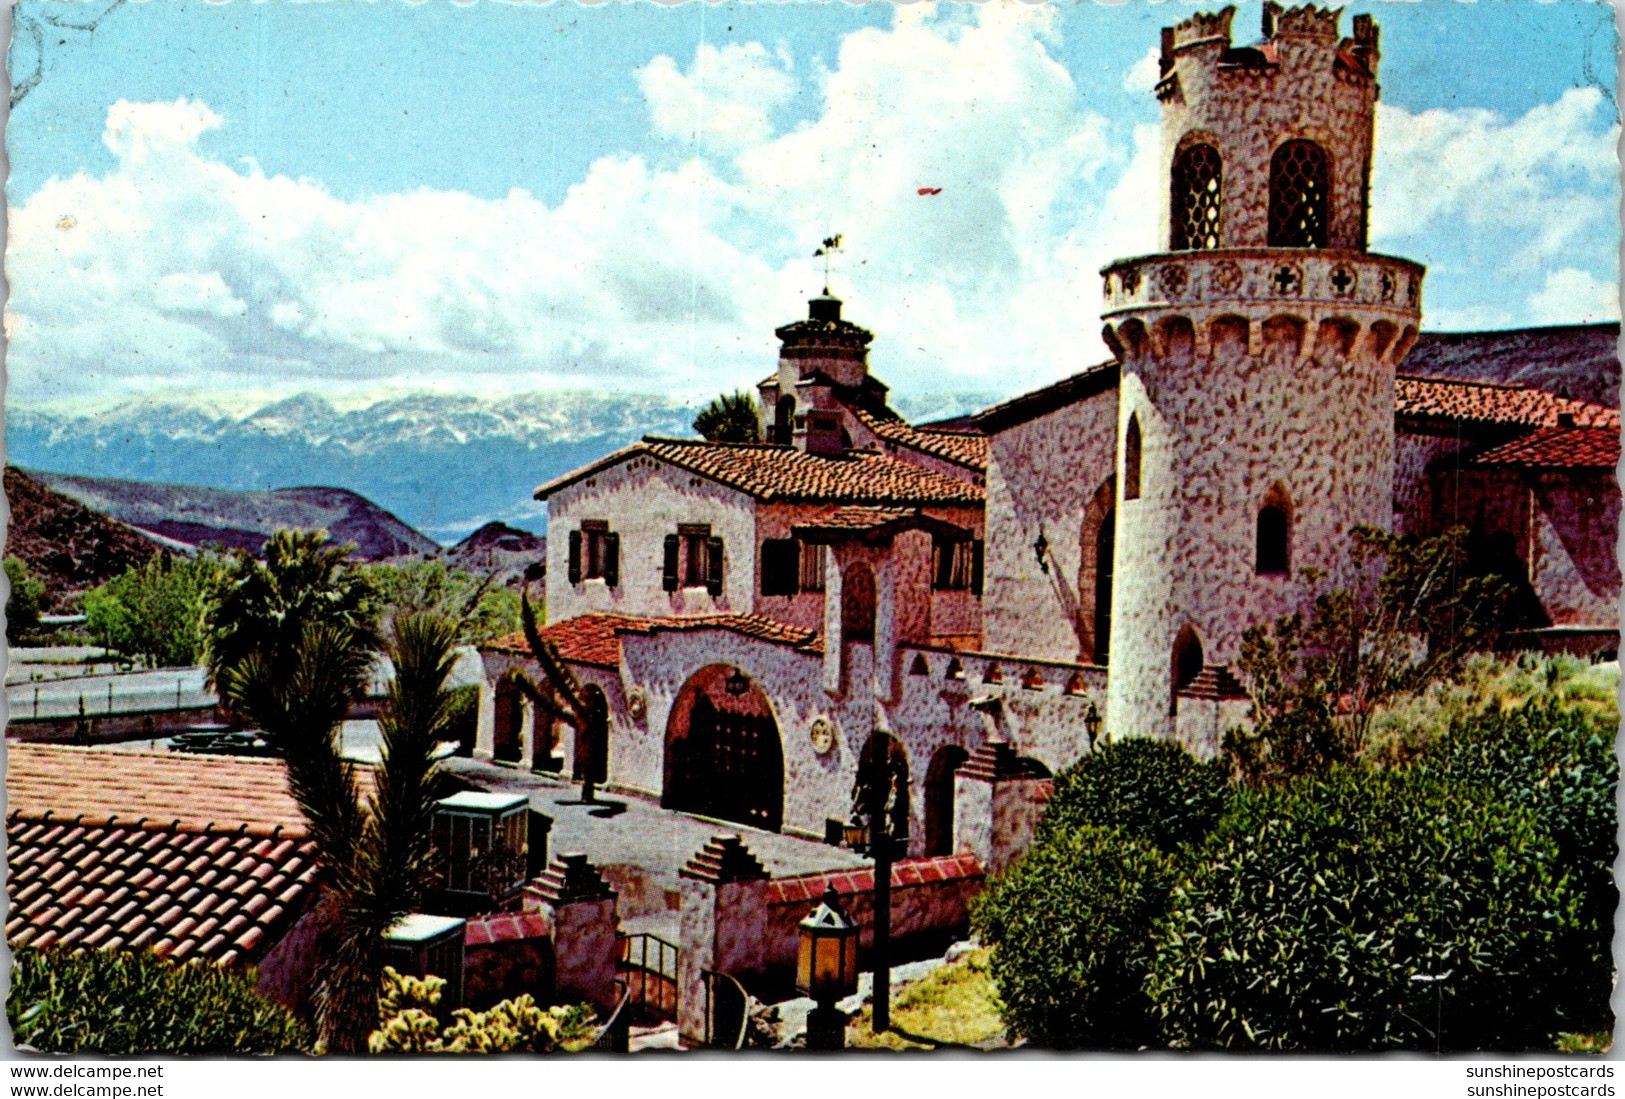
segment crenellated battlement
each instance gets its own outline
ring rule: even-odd
[[[1328,7],[1324,8],[1311,5],[1289,8],[1267,0],[1263,6],[1263,34],[1266,39],[1295,35],[1336,40],[1339,34],[1341,9]]]
[[[1172,47],[1176,50],[1187,48],[1193,45],[1218,40],[1226,46],[1230,45],[1235,8],[1228,6],[1215,12],[1199,13],[1181,21],[1172,28]]]

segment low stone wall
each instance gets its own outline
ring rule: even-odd
[[[894,865],[892,872],[892,954],[894,962],[933,953],[968,931],[970,900],[983,889],[985,875],[981,864],[972,854],[905,860]],[[833,885],[846,915],[861,926],[860,943],[865,952],[872,944],[874,905],[874,877],[872,869],[828,872],[773,880],[767,883],[763,957],[770,978],[784,974],[772,971],[793,971],[799,942],[798,924],[809,915],[829,885]]]
[[[139,739],[155,739],[181,732],[194,725],[219,723],[224,719],[217,706],[91,714],[86,715],[82,729],[78,715],[37,718],[27,717],[27,706],[19,705],[14,711],[6,727],[6,737],[20,741],[67,744],[100,744]]]

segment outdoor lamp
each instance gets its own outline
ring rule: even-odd
[[[809,1015],[807,1023],[807,1048],[812,1049],[844,1049],[846,1017],[835,1005],[837,1001],[854,993],[858,985],[858,950],[860,929],[840,908],[836,892],[831,884],[816,909],[799,924],[799,947],[796,976],[796,988],[816,1001],[817,1006]]]
[[[1091,701],[1084,719],[1091,751],[1094,747],[1102,724],[1102,718],[1094,702]]]
[[[848,821],[842,824],[842,840],[844,846],[854,851],[861,853],[867,850],[869,838],[869,829],[865,823]]]

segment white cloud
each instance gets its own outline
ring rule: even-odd
[[[1152,46],[1129,70],[1123,81],[1123,89],[1133,92],[1148,92],[1154,89],[1161,77],[1161,46]]]
[[[1620,317],[1619,286],[1615,283],[1599,279],[1589,272],[1574,268],[1564,268],[1548,273],[1542,288],[1528,299],[1530,319],[1534,324],[1561,324],[1618,321]]]
[[[682,72],[672,58],[661,54],[636,73],[649,108],[652,128],[659,137],[693,142],[707,148],[727,150],[762,141],[772,134],[771,114],[787,102],[795,90],[788,57],[771,55],[759,42],[729,43],[720,48],[701,43],[688,73]]]

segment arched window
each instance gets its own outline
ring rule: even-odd
[[[1204,655],[1201,643],[1193,628],[1187,624],[1180,632],[1175,641],[1171,662],[1172,684],[1169,714],[1177,714],[1179,695],[1197,679],[1204,667]]]
[[[1137,414],[1132,414],[1125,434],[1124,453],[1124,463],[1123,496],[1124,500],[1134,500],[1140,498],[1142,445],[1140,428]]]
[[[1330,169],[1327,155],[1321,147],[1311,141],[1296,140],[1285,143],[1276,150],[1271,162],[1268,231],[1267,244],[1272,247],[1303,248],[1322,248],[1327,246],[1330,209]]]
[[[1222,190],[1222,163],[1217,151],[1210,145],[1200,143],[1189,146],[1176,155],[1171,172],[1170,248],[1175,251],[1217,249],[1220,245],[1220,221]]]
[[[1284,575],[1290,573],[1290,514],[1284,494],[1278,490],[1272,490],[1257,515],[1255,569],[1257,575]]]

